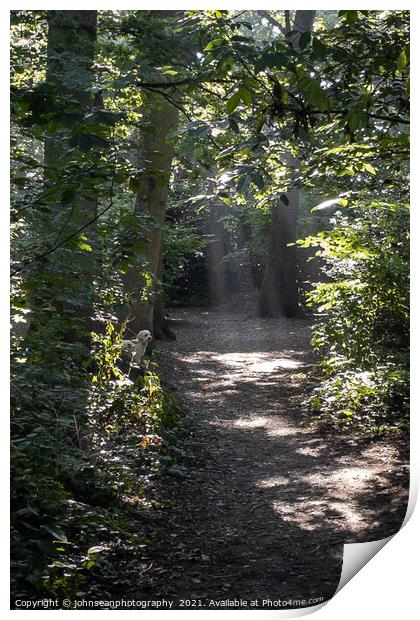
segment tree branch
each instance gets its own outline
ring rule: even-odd
[[[397,123],[406,125],[410,125],[410,120],[401,117],[393,116],[387,116],[374,113],[364,112],[370,118],[381,120],[393,123]],[[328,114],[344,115],[348,113],[348,110],[329,110],[325,111],[315,110],[310,110],[308,114],[321,115],[330,115]],[[290,111],[293,111],[293,109],[289,107],[284,108]]]
[[[285,10],[285,16],[286,32],[290,32],[291,30],[290,12],[289,10]]]
[[[140,80],[135,81],[135,85],[139,86],[141,88],[151,89],[160,88],[174,88],[196,84],[197,86],[201,83],[227,84],[231,84],[231,80],[223,79],[219,78],[208,79],[206,75],[197,76],[175,81],[147,82]]]
[[[275,27],[280,29],[281,32],[286,33],[287,31],[285,27],[277,20],[273,17],[271,15],[267,10],[257,10],[258,14],[262,16],[264,18]]]
[[[109,204],[101,212],[97,214],[82,226],[66,237],[59,243],[45,251],[35,256],[34,258],[22,261],[21,265],[11,273],[11,278],[19,273],[25,268],[41,260],[51,254],[58,249],[63,246],[69,241],[78,235],[85,230],[94,223],[108,211],[113,205],[113,196],[112,194]]]

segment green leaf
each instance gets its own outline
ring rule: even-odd
[[[256,171],[252,173],[252,181],[260,190],[264,189],[265,183],[264,179],[260,172]]]
[[[88,549],[87,554],[87,555],[91,555],[101,553],[102,551],[106,551],[108,549],[104,546],[98,545],[99,546],[94,546]]]
[[[239,91],[235,93],[227,100],[226,105],[226,109],[229,114],[233,112],[240,102],[241,101],[241,97]]]
[[[64,205],[68,205],[72,203],[75,198],[76,194],[75,190],[69,188],[64,190],[62,195],[61,202]]]
[[[247,89],[243,87],[240,87],[238,92],[240,96],[240,97],[245,104],[245,105],[250,106],[252,105],[252,97],[251,92]]]
[[[41,528],[43,529],[53,536],[54,540],[57,540],[61,542],[67,542],[67,537],[63,530],[56,526],[52,526],[42,525]]]
[[[78,248],[81,250],[85,251],[92,252],[92,247],[88,244],[85,242],[81,242],[83,243],[79,243]]]
[[[215,47],[219,47],[223,45],[225,42],[225,40],[221,38],[220,38],[210,41],[203,51],[205,51],[203,52],[209,51],[215,48]]]
[[[349,128],[353,131],[358,129],[360,127],[361,121],[361,117],[360,113],[356,110],[351,110],[346,116],[347,123]]]
[[[236,188],[238,193],[244,193],[249,186],[252,179],[251,175],[246,174],[242,176],[241,177]]]
[[[324,60],[326,56],[326,53],[327,49],[325,45],[319,39],[314,37],[312,43],[312,53],[313,57],[320,60]]]
[[[140,183],[138,179],[134,177],[131,177],[130,176],[128,186],[129,184],[129,189],[134,192],[137,192],[140,188]]]
[[[286,194],[282,194],[280,197],[281,202],[287,206],[289,205],[289,200]]]
[[[376,171],[371,164],[367,163],[364,164],[364,169],[368,172],[373,175],[376,175]]]
[[[318,108],[322,112],[328,110],[329,104],[329,100],[321,86],[317,83],[313,82],[310,86],[308,90],[308,95],[310,102]]]
[[[235,133],[239,134],[240,132],[239,126],[237,122],[234,118],[230,117],[228,120],[229,124],[229,128]]]
[[[102,138],[94,134],[88,133],[81,133],[77,134],[71,138],[70,143],[71,146],[78,146],[80,150],[84,152],[89,150],[93,147],[109,148],[109,141]]]
[[[397,68],[402,74],[406,68],[408,63],[407,61],[407,57],[405,51],[403,50],[399,55],[397,59]]]
[[[285,58],[284,54],[277,52],[270,51],[263,53],[261,57],[256,64],[256,70],[260,71],[265,68],[281,67],[285,65]]]
[[[341,12],[346,15],[345,16],[347,21],[350,25],[353,25],[357,22],[358,18],[358,11],[356,10],[347,10]]]
[[[299,46],[301,50],[303,50],[307,47],[311,40],[311,33],[307,31],[305,31],[300,35],[299,40]]]

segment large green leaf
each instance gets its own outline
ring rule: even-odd
[[[233,112],[239,104],[241,100],[241,96],[239,91],[235,93],[227,100],[226,105],[226,109],[228,113],[229,114]]]

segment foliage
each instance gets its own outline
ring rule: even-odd
[[[123,331],[117,330],[113,322],[107,322],[104,331],[95,334],[92,355],[96,368],[90,382],[86,373],[82,384],[79,367],[69,365],[68,357],[54,372],[49,367],[47,377],[41,366],[30,365],[18,356],[13,366],[14,371],[12,413],[12,474],[14,482],[12,490],[13,576],[13,592],[22,595],[49,593],[55,595],[74,595],[75,589],[87,592],[100,586],[101,570],[94,580],[90,574],[99,558],[104,565],[122,549],[133,554],[144,539],[141,506],[150,502],[145,489],[162,468],[166,466],[175,431],[181,431],[179,411],[171,396],[162,390],[154,362],[150,362],[148,371],[133,382],[119,368]]]
[[[143,512],[157,503],[150,489],[156,475],[177,463],[175,444],[182,428],[180,412],[172,395],[162,388],[156,361],[148,361],[145,376],[127,368],[122,356],[122,340],[127,324],[116,317],[124,317],[131,301],[124,292],[123,277],[129,267],[136,266],[140,275],[148,272],[143,251],[150,222],[131,210],[140,172],[133,154],[136,124],[142,113],[142,100],[135,87],[130,90],[133,57],[141,65],[142,75],[157,76],[147,48],[127,44],[124,19],[112,12],[100,14],[94,71],[89,72],[81,35],[75,31],[74,12],[48,14],[44,11],[17,11],[12,14],[12,267],[14,274],[12,293],[12,540],[13,594],[27,597],[52,595],[73,596],[76,591],[97,594],[116,580],[115,565],[123,555],[126,560],[142,553],[146,540]],[[50,49],[46,34],[54,19],[60,27],[72,28],[69,49]],[[140,12],[140,19],[127,19],[131,29],[147,24],[160,38],[158,23]],[[59,65],[63,52],[67,60],[62,74]]]
[[[315,254],[322,257],[328,281],[320,284],[309,294],[309,303],[324,315],[314,330],[313,347],[323,355],[321,364],[328,378],[315,392],[311,406],[322,421],[331,420],[345,426],[357,426],[373,431],[407,425],[408,411],[409,286],[408,279],[409,241],[408,236],[408,205],[381,203],[357,205],[346,214],[339,211],[334,216],[331,230],[306,239],[301,245],[319,248]]]
[[[75,11],[21,11],[11,14],[12,370],[12,485],[13,593],[27,597],[78,592],[99,594],[117,578],[115,564],[148,543],[141,511],[153,503],[147,493],[155,476],[176,463],[175,442],[182,428],[180,413],[172,397],[162,388],[155,360],[148,361],[146,373],[133,378],[121,357],[127,310],[134,300],[125,293],[124,277],[132,269],[143,283],[151,280],[144,242],[155,223],[133,207],[143,179],[139,133],[157,129],[144,126],[146,93],[158,93],[180,111],[181,123],[172,138],[176,147],[164,233],[164,290],[167,303],[207,303],[206,258],[216,238],[207,223],[214,214],[227,242],[217,270],[227,266],[238,286],[260,287],[270,232],[270,213],[274,207],[289,208],[288,191],[299,188],[301,207],[298,222],[301,279],[309,293],[306,305],[317,314],[313,341],[322,372],[311,400],[312,413],[321,423],[370,433],[406,428],[408,411],[408,277],[409,15],[408,11],[318,11],[312,32],[297,33],[286,26],[296,12],[243,11],[98,11],[97,34],[82,32]],[[70,37],[53,36],[54,27],[70,29]],[[302,265],[309,254],[314,270]]]
[[[201,262],[203,256],[203,252],[206,242],[200,236],[195,228],[191,228],[178,222],[176,225],[169,225],[165,227],[164,236],[165,249],[164,264],[164,276],[163,283],[166,301],[168,305],[194,305],[194,301],[198,306],[200,301],[198,296],[194,297],[190,286],[191,280],[191,268],[193,263]],[[186,289],[188,292],[187,296],[185,293]]]

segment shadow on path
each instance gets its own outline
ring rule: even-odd
[[[199,445],[198,454],[185,479],[169,478],[164,494],[172,498],[174,509],[162,511],[159,522],[163,542],[140,581],[139,598],[200,599],[205,607],[209,599],[241,598],[247,600],[306,600],[333,595],[340,579],[343,542],[361,542],[383,538],[397,532],[404,518],[408,492],[408,469],[399,445],[386,440],[369,440],[323,433],[318,428],[301,426],[301,403],[308,384],[307,374],[313,362],[309,346],[310,326],[305,320],[252,319],[203,310],[176,310],[172,320],[178,342],[159,343],[159,358],[169,383],[177,387],[180,400],[188,409],[196,427],[194,441]]]

